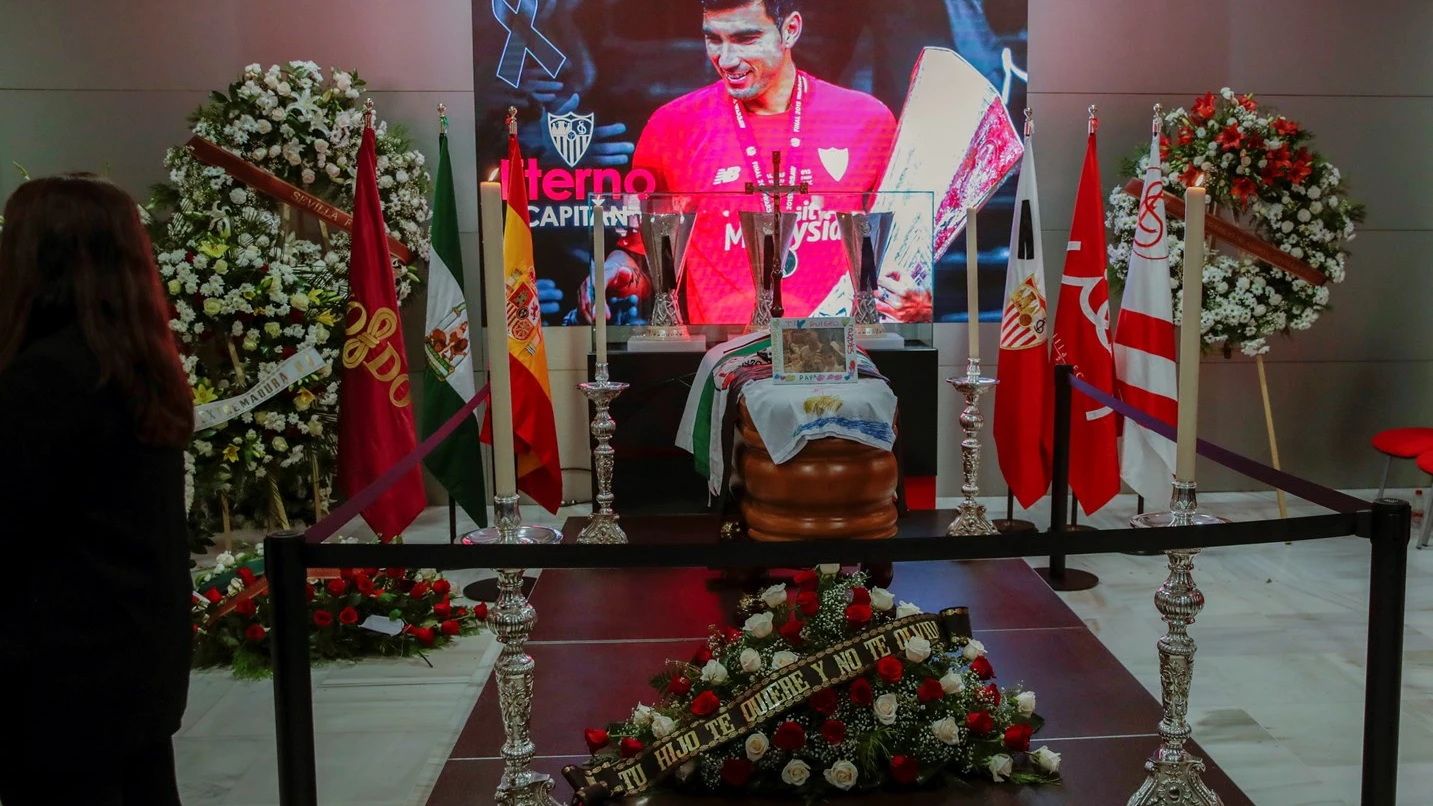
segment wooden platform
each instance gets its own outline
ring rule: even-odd
[[[982,803],[1033,806],[1123,804],[1144,779],[1143,760],[1158,746],[1159,705],[1023,560],[897,564],[893,593],[928,610],[965,604],[971,608],[976,636],[986,645],[1002,684],[1021,683],[1036,692],[1046,725],[1033,742],[1063,754],[1064,785],[1044,788],[978,784],[972,789],[946,789],[888,796],[906,806]],[[533,767],[558,779],[556,797],[566,803],[572,793],[558,770],[587,758],[582,731],[626,716],[639,700],[650,703],[655,696],[645,682],[667,658],[687,658],[704,641],[709,623],[728,624],[738,593],[708,569],[544,571],[531,598],[539,617],[528,649],[536,662],[533,732],[539,755]],[[463,730],[429,800],[429,806],[455,806],[488,802],[502,770],[498,751],[503,739],[495,684],[490,679]],[[716,520],[706,516],[625,517],[623,523],[633,543],[714,540]],[[1230,806],[1252,803],[1211,762],[1204,778]],[[950,521],[953,512],[919,513],[903,523],[903,533],[927,535]],[[654,805],[718,801],[658,792],[642,801]],[[849,799],[853,804],[885,802],[887,795]],[[582,526],[576,518],[563,529],[570,540]],[[744,798],[743,803],[800,803]]]

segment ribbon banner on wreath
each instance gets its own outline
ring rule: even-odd
[[[309,347],[283,362],[272,372],[264,376],[251,388],[243,394],[210,403],[200,405],[195,408],[195,433],[217,426],[251,411],[280,392],[307,377],[323,370],[329,365],[315,347]]]
[[[907,642],[917,637],[933,642],[970,637],[970,618],[967,608],[952,608],[937,613],[908,616],[830,646],[766,676],[711,714],[685,725],[631,757],[602,763],[592,767],[568,766],[562,772],[573,787],[576,801],[592,806],[610,798],[631,796],[645,791],[688,760],[739,737],[766,720],[794,708],[817,693],[849,681],[872,670],[881,659],[903,651]]]

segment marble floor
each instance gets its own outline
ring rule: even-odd
[[[1198,741],[1259,806],[1354,806],[1358,803],[1369,547],[1356,537],[1298,543],[1212,549],[1200,554],[1195,575],[1207,605],[1191,632],[1200,646],[1191,699],[1191,718]],[[422,659],[379,660],[316,668],[313,675],[320,800],[327,806],[422,806],[496,658],[497,646],[484,634]],[[272,698],[268,683],[238,682],[222,672],[197,672],[192,676],[188,711],[175,743],[182,793],[187,806],[274,806],[277,798]],[[1147,689],[1158,695],[1156,640],[1164,630],[1151,596],[1166,574],[1163,557],[1105,555],[1070,558],[1068,565],[1098,574],[1099,587],[1061,596]],[[1425,804],[1433,788],[1433,551],[1410,551],[1401,733],[1399,804]],[[1278,516],[1273,494],[1238,493],[1201,495],[1203,507],[1239,521]],[[447,541],[446,510],[429,509],[407,537],[412,542]],[[1088,522],[1099,527],[1122,524],[1134,510],[1133,499],[1120,498]],[[531,522],[557,525],[569,514],[525,513]],[[1319,513],[1318,507],[1290,500],[1290,515]],[[453,572],[450,576],[459,588],[485,572]],[[1048,510],[1039,506],[1024,516],[1041,524],[1048,519]],[[491,793],[474,793],[474,803],[488,803]]]

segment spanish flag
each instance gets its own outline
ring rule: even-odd
[[[523,161],[515,133],[510,133],[504,240],[504,264],[507,305],[508,342],[512,377],[513,412],[518,491],[527,495],[554,515],[562,503],[562,476],[547,360],[542,331],[533,254],[532,237]],[[491,419],[489,415],[483,428],[483,441],[491,444]]]

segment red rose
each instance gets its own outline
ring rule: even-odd
[[[780,634],[786,641],[794,646],[801,644],[801,634],[804,624],[796,619],[794,613],[790,620],[781,626],[779,630]]]
[[[421,582],[417,582],[410,591],[410,596],[416,599],[421,598],[428,593],[429,589],[428,584]]]
[[[889,655],[880,659],[877,663],[877,672],[880,677],[887,682],[892,683],[898,682],[902,678],[903,672],[903,664],[898,658]]]
[[[433,612],[436,619],[443,620],[449,619],[452,615],[452,608],[449,602],[445,600],[437,603],[433,606]]]
[[[323,627],[329,627],[333,622],[333,618],[332,613],[326,610],[316,610],[313,615],[313,621],[316,626]]]
[[[704,717],[713,713],[720,707],[721,703],[719,697],[712,691],[708,690],[701,693],[695,698],[690,707],[691,712],[697,716]]]
[[[992,683],[983,688],[981,693],[985,698],[991,702],[993,707],[997,707],[1002,703],[1002,698],[998,687]]]
[[[971,664],[970,669],[980,680],[989,680],[996,676],[992,666],[986,657],[983,655],[974,660]]]
[[[733,787],[742,787],[749,779],[753,770],[753,763],[745,758],[727,759],[723,764],[721,771],[722,781]]]
[[[358,612],[352,607],[345,607],[338,614],[339,621],[343,624],[350,625],[357,623],[358,619]]]
[[[794,751],[801,749],[806,741],[805,731],[800,724],[792,721],[787,721],[780,724],[774,732],[771,741],[773,746],[783,750]]]
[[[593,728],[589,728],[584,731],[584,738],[589,749],[589,752],[594,754],[606,746],[610,741],[609,735],[606,731]]]
[[[250,568],[246,567],[242,567],[237,570],[237,575],[242,581],[245,587],[252,586],[257,580],[256,576]]]
[[[440,628],[441,633],[446,636],[455,636],[459,634],[461,629],[459,623],[453,620],[446,620],[441,623]]]
[[[204,592],[204,596],[210,603],[217,603],[222,600],[223,596],[216,588],[212,587]]]
[[[688,693],[691,688],[691,681],[683,675],[677,675],[672,678],[666,688],[666,692],[678,696],[682,696]]]
[[[693,656],[693,664],[699,666],[703,666],[712,659],[713,655],[709,647],[702,644]]]
[[[642,742],[632,737],[623,737],[619,743],[620,753],[623,758],[630,758],[641,752],[645,748]]]
[[[306,584],[306,597],[307,601],[312,601],[315,597],[316,592],[314,586],[311,584]]]
[[[890,766],[892,779],[901,784],[911,784],[917,780],[919,771],[919,762],[915,757],[900,755],[891,757]]]
[[[353,581],[356,589],[362,594],[366,596],[374,595],[375,587],[372,579],[365,574],[360,574],[356,574]]]
[[[1215,99],[1213,93],[1208,93],[1197,99],[1191,110],[1191,119],[1197,123],[1207,120],[1212,117],[1215,111]]]
[[[820,691],[810,697],[808,701],[811,707],[816,711],[826,716],[831,716],[837,712],[839,705],[839,699],[836,691],[831,687]]]
[[[940,700],[944,697],[944,690],[939,680],[934,678],[928,678],[921,683],[917,691],[917,697],[920,702],[928,702]]]
[[[339,571],[339,578],[346,580],[351,580],[355,573],[354,569],[348,568],[341,568]]]
[[[471,612],[475,619],[482,621],[488,619],[488,608],[486,603],[478,603],[473,607]]]
[[[328,582],[326,587],[330,595],[335,596],[341,596],[345,594],[347,590],[347,582],[341,579],[333,579]]]
[[[431,583],[430,588],[437,594],[445,596],[449,594],[451,590],[451,585],[448,580],[440,578]]]
[[[453,617],[457,618],[461,618],[467,615],[467,608],[461,607],[457,607],[452,610]]]
[[[1007,749],[1018,752],[1028,752],[1030,748],[1030,741],[1033,731],[1029,724],[1017,724],[1007,728],[1004,734],[1004,744]]]
[[[872,616],[872,608],[867,604],[852,604],[845,609],[845,616],[848,626],[854,630],[859,630],[863,629],[870,623]]]
[[[991,715],[987,710],[967,714],[967,727],[971,733],[978,735],[984,735],[990,733],[994,728],[994,721]]]
[[[260,641],[266,636],[266,630],[262,625],[256,624],[252,624],[246,629],[245,634],[248,639],[254,641]]]
[[[420,643],[430,647],[434,644],[436,636],[435,630],[430,627],[414,628],[413,633]]]
[[[255,615],[257,610],[257,606],[253,599],[245,599],[236,603],[234,610],[239,616],[250,617]]]
[[[802,614],[809,617],[815,615],[819,610],[819,600],[817,595],[814,591],[808,590],[802,590],[795,598],[794,602]]]
[[[818,587],[819,581],[819,575],[813,570],[808,569],[798,572],[794,577],[793,582],[804,591],[813,591]]]
[[[864,587],[853,587],[851,590],[851,603],[854,605],[869,605],[871,601],[869,591]]]
[[[390,568],[384,570],[384,574],[391,579],[400,580],[406,577],[406,570],[401,568]]]
[[[823,724],[821,728],[821,736],[830,744],[835,745],[845,741],[847,732],[846,727],[842,721],[835,719],[827,719]]]
[[[857,678],[851,683],[849,693],[852,704],[860,706],[867,706],[872,704],[874,699],[873,689],[869,681],[864,678]]]

